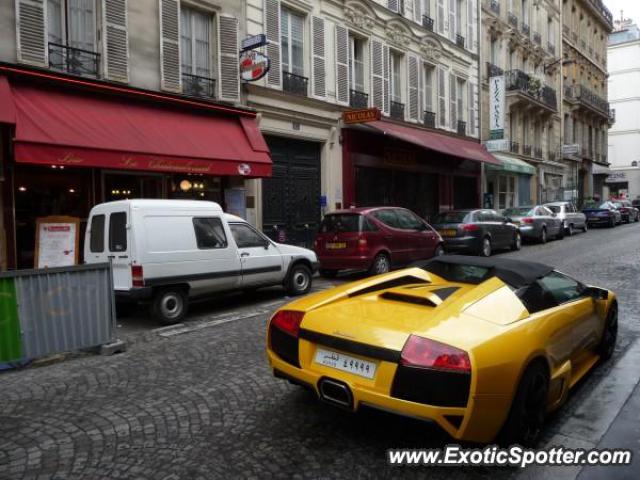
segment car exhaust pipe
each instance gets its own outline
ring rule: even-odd
[[[353,396],[349,387],[345,383],[327,378],[323,378],[319,381],[318,388],[321,400],[344,409],[353,410]]]

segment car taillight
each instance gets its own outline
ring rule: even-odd
[[[464,373],[470,373],[471,367],[469,356],[465,351],[436,341],[414,335],[411,335],[407,341],[401,353],[401,361],[402,365],[453,371]]]
[[[131,271],[132,283],[133,287],[144,287],[143,267],[140,265],[131,265]]]
[[[479,226],[475,224],[463,224],[462,226],[462,230],[468,232],[476,231],[479,230]]]
[[[367,239],[363,237],[359,237],[357,243],[357,250],[360,252],[364,252],[368,250],[368,244]]]
[[[271,324],[278,328],[280,330],[292,336],[297,338],[298,336],[300,325],[304,316],[304,312],[288,310],[282,310],[277,312],[271,320]]]
[[[532,218],[526,217],[521,219],[522,223],[527,224],[532,224],[534,223],[534,219]]]

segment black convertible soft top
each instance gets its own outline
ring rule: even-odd
[[[451,281],[466,283],[478,284],[495,276],[516,289],[530,284],[554,270],[552,267],[540,263],[495,257],[488,258],[456,255],[444,255],[425,261],[417,262],[413,266],[420,268]],[[458,267],[478,267],[475,272],[473,268],[464,269]]]

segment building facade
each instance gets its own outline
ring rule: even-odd
[[[3,268],[33,268],[36,218],[47,216],[72,216],[80,219],[82,230],[91,207],[99,202],[128,198],[191,198],[213,200],[223,204],[227,210],[252,219],[255,202],[246,193],[246,178],[271,175],[269,152],[257,127],[256,113],[242,107],[238,59],[239,39],[245,36],[245,2],[230,0],[4,0],[0,1],[0,181],[2,214],[0,218],[0,256]]]
[[[560,190],[563,181],[564,169],[557,156],[561,139],[560,90],[561,78],[558,60],[561,54],[560,34],[561,16],[559,0],[534,1],[530,0],[484,0],[482,4],[482,29],[483,41],[481,50],[482,80],[482,111],[486,112],[482,123],[482,140],[500,140],[488,142],[502,166],[486,168],[485,183],[488,205],[499,209],[554,200],[561,196]],[[504,77],[505,102],[503,115],[504,127],[498,135],[491,132],[489,119],[490,95],[490,81],[492,77]]]
[[[324,211],[373,204],[393,204],[407,206],[425,217],[455,206],[477,206],[480,200],[480,164],[483,159],[491,161],[479,144],[478,7],[476,0],[317,0],[247,0],[247,35],[266,33],[269,43],[265,50],[271,60],[271,70],[264,80],[245,85],[248,106],[261,112],[260,127],[270,146],[274,163],[273,175],[270,179],[252,180],[251,194],[259,199],[258,222],[265,232],[275,238],[305,244],[309,243]],[[342,122],[343,111],[376,107],[381,111],[381,120],[370,123],[351,125]],[[453,148],[456,142],[462,142],[462,148]]]
[[[608,36],[613,28],[613,20],[611,12],[606,8],[601,0],[563,0],[562,6],[563,86],[563,147],[561,151],[566,168],[570,173],[565,184],[566,195],[576,197],[578,205],[590,198],[603,199],[604,181],[609,172],[607,155],[608,131],[615,119],[607,101],[607,48]]]
[[[640,198],[640,98],[637,93],[640,82],[640,28],[628,20],[616,21],[616,30],[609,36],[608,57],[608,69],[609,73],[608,86],[609,101],[613,112],[615,112],[615,123],[609,131],[608,146],[608,160],[610,164],[611,173],[604,180],[604,196],[620,197],[632,200]]]

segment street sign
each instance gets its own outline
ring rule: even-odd
[[[268,72],[270,68],[270,60],[266,55],[254,50],[243,52],[240,58],[240,75],[242,80],[250,82],[252,81],[256,81],[264,77]]]
[[[494,76],[489,79],[490,89],[490,100],[489,119],[490,139],[500,139],[504,138],[505,108],[505,76]]]
[[[363,123],[375,121],[380,120],[381,116],[381,113],[379,109],[374,107],[374,108],[347,111],[343,112],[343,122],[346,124],[350,124]]]
[[[567,145],[562,145],[562,155],[576,155],[580,154],[580,144],[565,144]]]
[[[266,34],[259,34],[247,38],[242,40],[241,47],[242,52],[260,47],[267,44]]]

